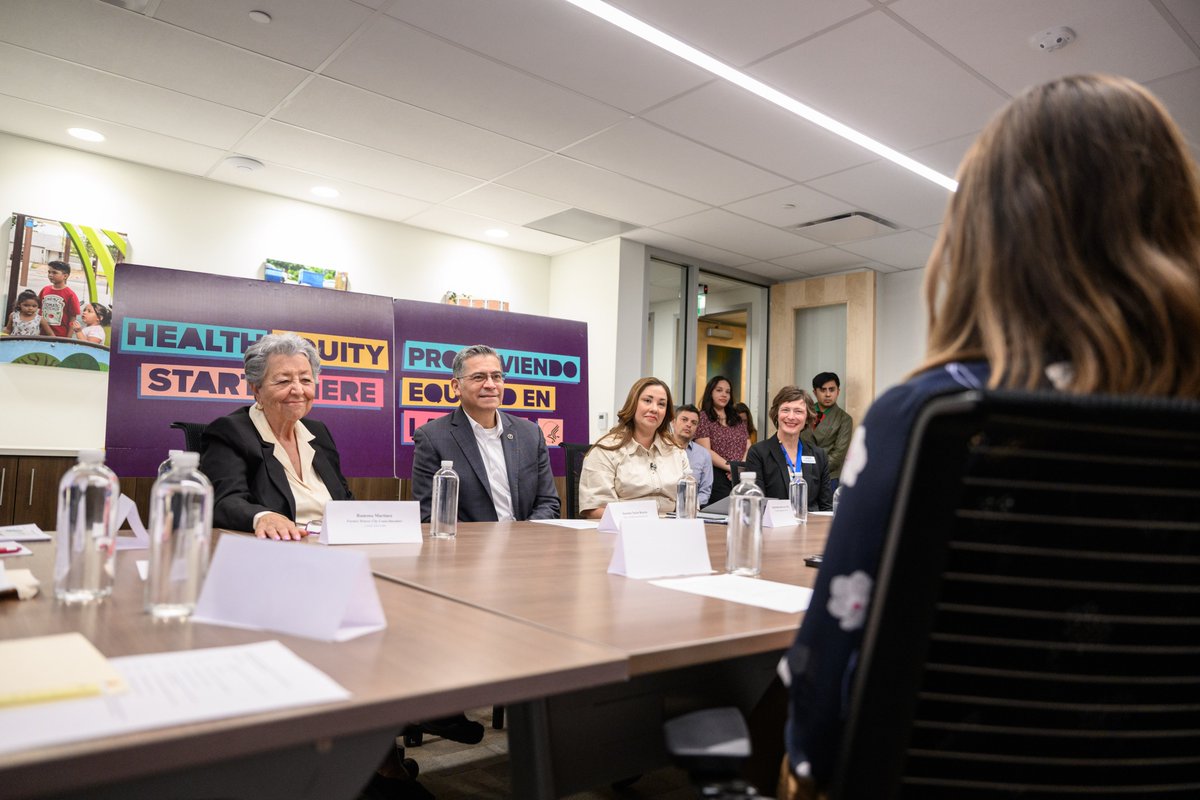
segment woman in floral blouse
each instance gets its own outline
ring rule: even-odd
[[[733,404],[731,382],[723,376],[718,375],[708,381],[702,398],[700,420],[694,441],[709,450],[712,456],[714,475],[712,489],[709,499],[710,504],[728,496],[732,488],[729,460],[744,460],[750,444],[746,421]]]
[[[918,412],[935,396],[974,388],[1055,389],[1068,392],[1200,397],[1200,200],[1196,172],[1183,137],[1157,99],[1128,79],[1094,75],[1062,78],[1024,92],[991,121],[967,154],[925,273],[925,294],[930,316],[926,364],[904,383],[881,396],[854,432],[840,479],[844,489],[809,607],[796,640],[779,668],[789,684],[788,762],[778,796],[810,797],[832,778],[880,556],[909,436]]]

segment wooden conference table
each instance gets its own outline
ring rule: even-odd
[[[66,607],[53,599],[52,544],[32,544],[33,556],[6,559],[9,569],[31,568],[42,583],[42,594],[29,601],[0,601],[0,639],[80,631],[108,657],[277,640],[352,692],[347,701],[167,728],[0,755],[0,795],[9,800],[33,797],[144,798],[219,797],[330,799],[355,796],[404,724],[491,703],[504,703],[626,679],[627,658],[618,650],[522,623],[424,591],[377,579],[377,589],[388,620],[388,629],[344,643],[324,643],[296,637],[194,623],[157,623],[142,611],[142,582],[136,574],[135,559],[146,559],[146,550],[119,551],[114,596],[98,606]],[[297,613],[303,613],[303,587],[297,587]],[[20,737],[19,730],[4,730],[0,736]]]
[[[667,763],[660,729],[664,718],[699,707],[727,704],[752,709],[773,678],[780,653],[791,644],[801,617],[653,586],[648,582],[607,574],[615,535],[526,522],[461,524],[455,539],[425,541],[419,550],[387,546],[366,547],[374,574],[578,640],[616,649],[629,659],[629,680],[598,687],[550,691],[510,709],[510,749],[514,798],[549,798],[644,772]],[[807,525],[764,530],[763,579],[811,587],[817,572],[804,564],[803,557],[823,551],[831,518],[811,516]],[[725,557],[725,525],[705,525],[712,567],[723,570]]]

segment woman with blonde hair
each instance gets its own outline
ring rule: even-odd
[[[920,409],[938,395],[979,388],[1039,389],[1078,393],[1122,393],[1200,398],[1200,191],[1186,142],[1162,105],[1144,88],[1125,78],[1086,74],[1058,79],[1020,94],[990,122],[966,155],[924,278],[930,323],[926,363],[903,384],[880,397],[854,434],[841,477],[844,490],[807,615],[780,669],[789,679],[788,765],[779,796],[802,797],[822,787],[832,776],[880,553],[910,432]]]
[[[691,464],[671,431],[670,424],[674,415],[670,389],[661,379],[646,376],[635,382],[617,416],[617,424],[589,450],[584,460],[579,485],[579,505],[583,518],[600,518],[606,505],[612,502],[650,499],[655,501],[660,515],[675,511],[677,483]]]

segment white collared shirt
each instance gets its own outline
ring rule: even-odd
[[[496,414],[496,425],[492,428],[485,428],[464,411],[473,431],[488,476],[493,504],[499,521],[514,521],[513,505],[502,441],[503,431],[503,423],[498,412]]]
[[[297,524],[303,525],[323,518],[326,503],[332,500],[331,494],[313,467],[315,451],[310,442],[315,437],[299,420],[295,424],[295,437],[304,477],[297,475],[285,448],[277,440],[263,412],[253,405],[249,412],[250,418],[262,439],[274,445],[273,450],[275,458],[282,464],[295,502]],[[255,523],[262,515],[271,512],[260,512],[254,516]]]

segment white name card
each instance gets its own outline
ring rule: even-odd
[[[617,535],[612,558],[607,572],[638,579],[712,573],[703,521],[696,519],[656,519],[626,519]]]
[[[384,616],[366,554],[360,551],[323,549],[296,542],[261,540],[229,533],[219,539],[192,621],[256,630],[267,630],[325,641],[343,641],[386,628]]]
[[[643,500],[612,503],[608,504],[598,527],[599,532],[620,532],[626,520],[654,520],[658,519],[657,503],[652,500]]]
[[[790,501],[786,499],[766,499],[762,523],[763,527],[780,527],[797,525],[798,521],[794,515]]]
[[[353,544],[357,545],[368,544],[422,543],[419,502],[411,501],[329,501],[326,506],[318,543],[330,545]]]

